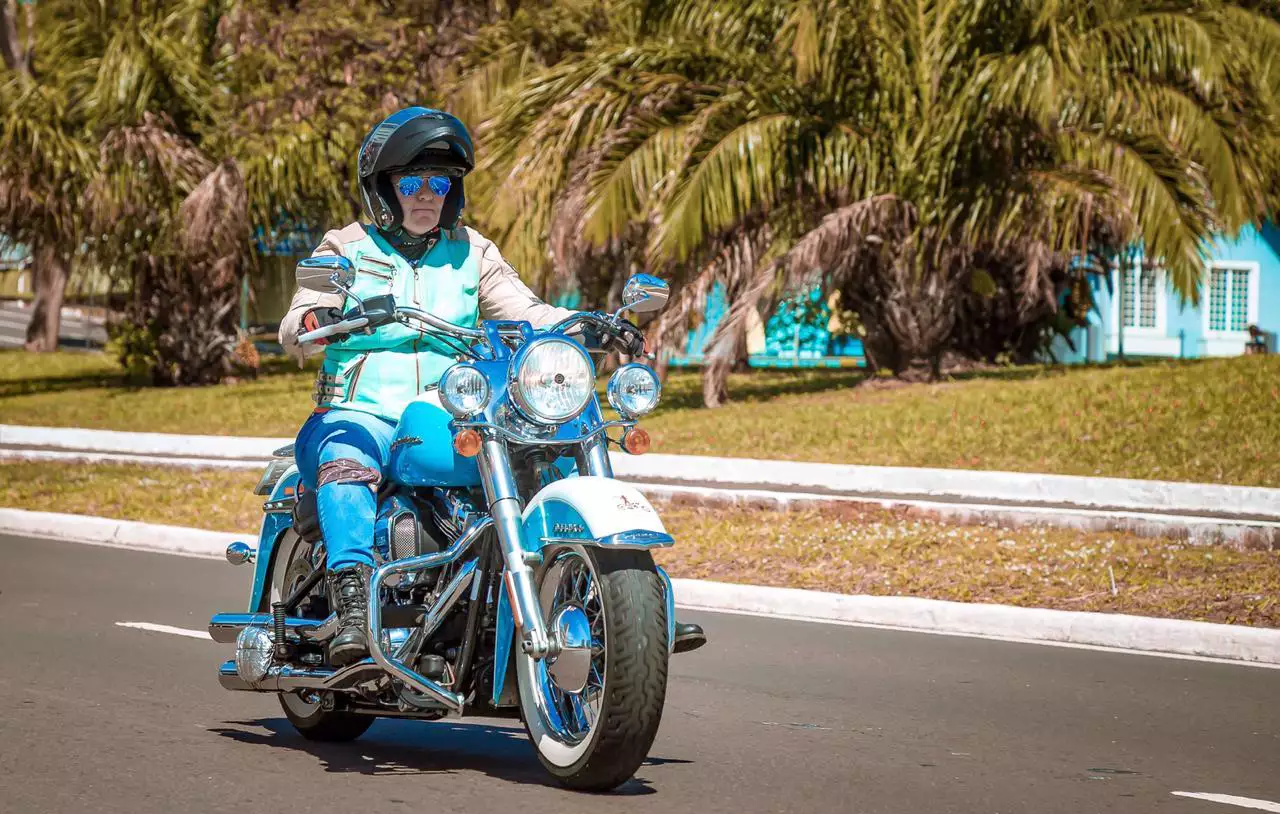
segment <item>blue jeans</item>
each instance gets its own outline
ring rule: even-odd
[[[373,566],[373,541],[376,516],[376,485],[387,465],[396,424],[373,415],[354,410],[334,409],[326,412],[313,414],[300,429],[296,442],[297,460],[302,480],[307,489],[316,491],[319,522],[325,543],[328,569],[334,570],[361,564]]]

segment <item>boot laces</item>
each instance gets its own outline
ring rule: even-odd
[[[358,616],[363,616],[366,610],[365,590],[362,581],[362,575],[357,572],[350,574],[344,574],[339,584],[337,595],[339,606],[339,614],[341,618],[346,619],[353,615]]]

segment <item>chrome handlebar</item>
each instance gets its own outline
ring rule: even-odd
[[[420,309],[397,305],[393,316],[395,320],[410,327],[416,327],[407,325],[407,320],[416,320],[429,326],[432,330],[453,335],[465,339],[483,339],[486,335],[485,331],[477,328],[468,328],[454,324]]]
[[[457,325],[418,308],[397,305],[391,315],[393,320],[415,330],[448,334],[466,340],[485,339],[488,335],[485,330]],[[299,343],[304,344],[342,334],[352,333],[370,326],[370,318],[363,316],[355,316],[297,336]],[[606,315],[594,312],[583,311],[572,314],[549,328],[547,332],[566,332],[580,323],[594,322],[607,326],[613,325],[611,319]],[[500,333],[513,336],[521,336],[521,329],[515,325],[501,327]],[[410,322],[422,323],[416,326]]]
[[[298,343],[303,344],[313,343],[318,340],[329,338],[336,335],[350,333],[365,328],[369,323],[369,319],[365,317],[355,317],[324,326],[309,332],[298,335]]]

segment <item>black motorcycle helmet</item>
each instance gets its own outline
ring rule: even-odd
[[[358,175],[364,213],[377,228],[388,233],[397,233],[402,225],[403,214],[390,180],[392,172],[419,172],[452,176],[454,180],[441,211],[440,228],[447,229],[455,227],[465,205],[463,177],[474,168],[474,148],[468,131],[460,120],[446,112],[420,107],[411,107],[396,112],[374,128],[362,143],[358,158]]]

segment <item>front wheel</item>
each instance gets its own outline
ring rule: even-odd
[[[632,777],[647,755],[658,730],[665,698],[668,664],[666,605],[663,584],[648,551],[612,551],[589,547],[566,547],[547,552],[545,567],[538,574],[539,603],[549,631],[557,632],[567,645],[556,659],[536,660],[518,651],[516,658],[521,703],[526,729],[543,766],[566,787],[590,792],[612,789]]]

